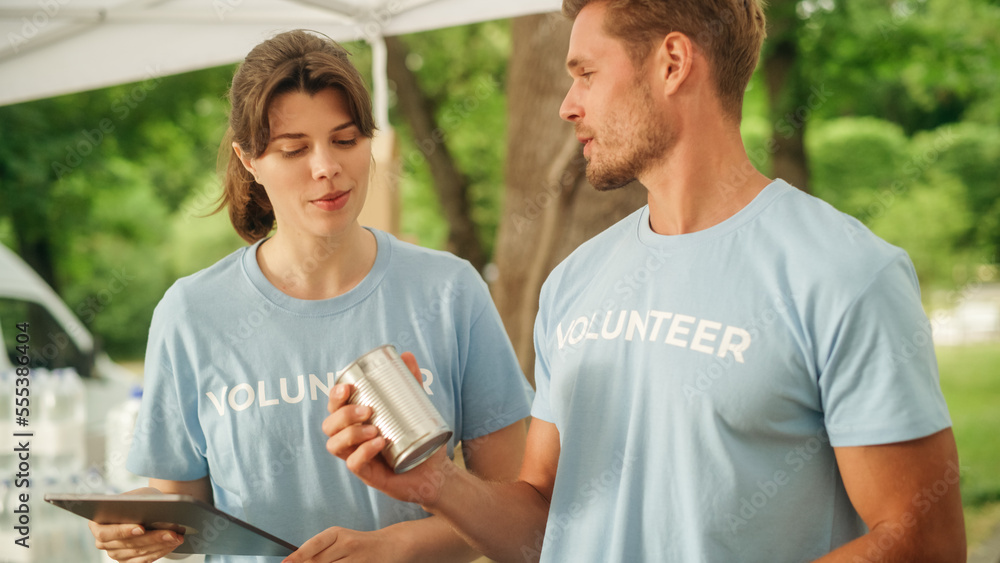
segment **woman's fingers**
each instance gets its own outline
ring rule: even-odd
[[[150,563],[175,550],[183,541],[183,536],[171,531],[161,530],[146,530],[141,526],[133,524],[100,524],[90,521],[89,526],[95,538],[95,544],[97,548],[106,551],[109,557],[123,563]]]

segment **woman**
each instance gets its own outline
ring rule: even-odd
[[[209,268],[179,281],[168,291],[154,313],[147,350],[144,401],[128,463],[130,471],[150,477],[150,486],[161,492],[191,494],[278,537],[302,546],[289,561],[366,561],[469,560],[476,556],[446,524],[411,504],[398,502],[362,485],[327,449],[322,427],[336,373],[364,353],[386,342],[413,353],[422,368],[424,390],[455,432],[448,453],[461,439],[469,468],[490,479],[514,479],[520,466],[530,394],[484,283],[467,263],[445,253],[419,248],[357,223],[368,188],[374,127],[369,95],[359,74],[338,44],[300,30],[279,35],[253,48],[235,75],[230,93],[232,150],[226,172],[223,202],[239,235],[251,243]],[[184,540],[175,533],[132,525],[92,525],[98,547],[120,562],[141,563],[165,556]],[[277,561],[281,558],[208,557],[208,561]]]

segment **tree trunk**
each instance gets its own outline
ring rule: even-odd
[[[35,205],[36,200],[11,197],[8,201],[3,202],[4,212],[10,219],[17,248],[13,249],[32,269],[58,293],[60,288],[55,272],[55,255],[53,242],[49,232],[45,227],[49,222],[45,208]],[[23,190],[33,190],[44,195],[48,192],[45,182],[55,182],[53,178],[42,179],[42,185],[34,185],[26,186],[11,174],[3,163],[0,163],[0,183],[10,186],[19,186]]]
[[[572,125],[559,119],[558,110],[571,82],[564,68],[571,24],[559,14],[518,17],[512,23],[513,50],[509,66],[508,93],[508,135],[505,202],[495,254],[499,277],[493,287],[493,295],[526,377],[533,383],[534,352],[532,334],[541,286],[552,269],[578,246],[647,202],[643,186],[634,184],[612,192],[597,192],[586,180],[582,147],[576,139]]]
[[[776,0],[769,3],[767,11],[769,34],[761,65],[766,85],[773,126],[772,136],[774,151],[772,155],[772,173],[774,177],[783,179],[804,191],[809,192],[809,171],[804,139],[805,128],[813,110],[808,104],[808,95],[798,62],[797,30],[802,25],[796,11],[797,0]]]
[[[47,237],[34,239],[29,239],[23,236],[23,232],[17,230],[15,234],[18,241],[18,252],[22,259],[51,287],[58,293],[60,285],[55,275],[53,248],[50,241]]]
[[[395,37],[387,37],[387,75],[396,85],[396,92],[399,106],[428,162],[439,201],[449,227],[448,250],[470,262],[480,272],[486,264],[486,255],[476,233],[475,225],[469,213],[468,190],[468,180],[458,169],[444,141],[443,131],[436,122],[434,105],[423,93],[414,74],[405,64],[409,50],[403,41]]]

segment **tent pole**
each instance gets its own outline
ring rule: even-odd
[[[366,38],[372,49],[372,64],[374,113],[375,123],[380,130],[385,130],[389,127],[388,108],[387,49],[383,35],[377,35]]]

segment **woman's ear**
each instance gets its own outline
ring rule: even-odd
[[[257,174],[254,166],[253,159],[246,155],[237,142],[233,142],[232,145],[234,151],[237,157],[241,162],[244,167],[254,178],[257,182]]]

